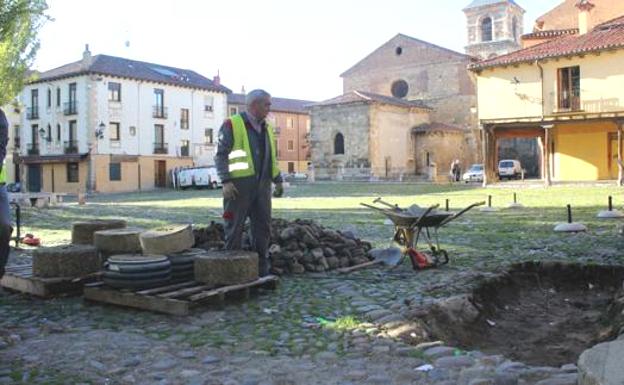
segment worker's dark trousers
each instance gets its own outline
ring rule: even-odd
[[[270,264],[268,249],[270,241],[271,223],[271,180],[266,178],[260,181],[253,177],[233,179],[234,184],[238,191],[238,197],[234,200],[224,198],[225,248],[229,250],[240,250],[242,246],[242,240],[243,226],[247,217],[250,218],[251,241],[252,249],[258,253],[259,259],[259,276],[265,276],[269,274]]]
[[[5,185],[0,185],[0,278],[4,275],[5,267],[7,263],[10,251],[10,239],[12,231],[10,216],[10,210],[7,192]]]

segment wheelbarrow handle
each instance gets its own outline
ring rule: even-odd
[[[486,201],[482,201],[470,205],[457,213],[456,214],[449,217],[442,221],[437,227],[440,227],[453,220],[457,219],[457,218],[473,208],[480,206],[485,205]]]
[[[377,198],[373,200],[373,203],[379,203],[391,208],[397,211],[402,211],[399,207],[398,205],[394,204],[394,205],[387,202],[383,200],[382,199],[381,197],[377,197]]]
[[[368,208],[385,213],[389,210],[385,209],[371,205],[364,203],[360,203],[360,205],[361,205]]]

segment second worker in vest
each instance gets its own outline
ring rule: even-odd
[[[242,248],[242,237],[244,221],[249,217],[250,223],[252,249],[257,252],[259,257],[259,276],[269,275],[270,263],[268,253],[271,231],[271,186],[275,183],[275,197],[283,195],[282,178],[277,165],[275,141],[273,127],[266,121],[271,105],[271,95],[262,90],[253,90],[246,95],[247,111],[232,116],[224,122],[219,131],[217,153],[215,157],[216,168],[223,185],[225,236],[225,248],[229,250],[237,250]]]

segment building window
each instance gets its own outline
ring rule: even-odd
[[[79,182],[79,167],[78,163],[67,163],[67,182],[70,183],[75,183]]]
[[[52,142],[52,129],[50,124],[47,125],[46,136],[46,141],[48,142]]]
[[[109,101],[120,102],[121,100],[121,84],[119,83],[113,82],[109,82],[108,84],[108,88],[109,94],[108,99]]]
[[[309,134],[311,127],[311,122],[309,118],[306,118],[306,132],[308,132]]]
[[[111,141],[119,141],[120,139],[120,123],[116,122],[110,122],[109,124],[110,138]]]
[[[287,124],[287,128],[293,128],[294,124],[293,118],[287,118],[286,122]]]
[[[57,87],[56,92],[56,106],[59,107],[61,106],[61,91],[60,87]]]
[[[517,31],[517,23],[518,25],[517,19],[518,18],[514,17],[512,23],[512,28],[513,40],[516,41],[517,41],[517,36],[518,38]]]
[[[166,118],[167,116],[166,111],[164,105],[164,90],[160,89],[154,89],[155,104],[153,110],[153,117],[156,118]]]
[[[56,141],[59,142],[61,141],[61,125],[57,123],[56,130]]]
[[[481,41],[484,42],[488,42],[493,40],[492,26],[492,19],[489,17],[487,17],[482,20],[481,25],[481,37],[482,37]]]
[[[213,144],[213,130],[212,128],[208,128],[206,129],[205,130],[205,142],[208,144]]]
[[[239,111],[237,106],[233,106],[231,107],[230,108],[230,116],[232,116],[238,114]]]
[[[213,105],[214,101],[212,96],[205,96],[204,99],[204,111],[207,113],[212,113],[213,111]]]
[[[558,105],[559,109],[571,110],[575,111],[580,109],[580,66],[575,66],[573,67],[567,67],[558,69]]]
[[[189,129],[189,109],[187,109],[183,108],[182,110],[181,108],[180,124],[180,128],[183,129]]]
[[[48,109],[51,108],[52,102],[52,92],[50,88],[48,88],[47,91],[47,96],[46,105]]]
[[[16,148],[20,148],[20,126],[18,125],[14,125],[14,147]]]
[[[402,80],[398,80],[394,82],[393,81],[391,88],[391,92],[394,97],[399,98],[403,98],[408,95],[409,87],[406,81]]]
[[[287,166],[288,170],[288,173],[293,174],[291,173],[295,173],[295,166],[294,162],[288,162]]]
[[[121,181],[122,177],[121,176],[121,164],[119,163],[109,163],[109,180],[112,181]]]
[[[288,140],[287,145],[287,150],[290,151],[294,151],[294,141],[292,140]]]
[[[334,144],[334,154],[338,155],[339,154],[344,154],[344,139],[343,134],[339,133],[335,135]]]
[[[183,140],[181,141],[180,150],[180,155],[183,156],[189,156],[190,152],[190,144],[189,140]]]

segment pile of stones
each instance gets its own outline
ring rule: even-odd
[[[370,243],[360,240],[348,231],[343,232],[325,228],[310,220],[300,220],[290,221],[275,218],[272,220],[271,245],[269,250],[274,274],[301,274],[307,272],[322,272],[356,265],[367,262],[372,259],[369,253],[372,247]],[[208,250],[218,250],[222,248],[224,238],[223,225],[213,222],[208,227],[194,229],[196,247]],[[243,238],[243,246],[246,250],[251,248],[247,230]]]

